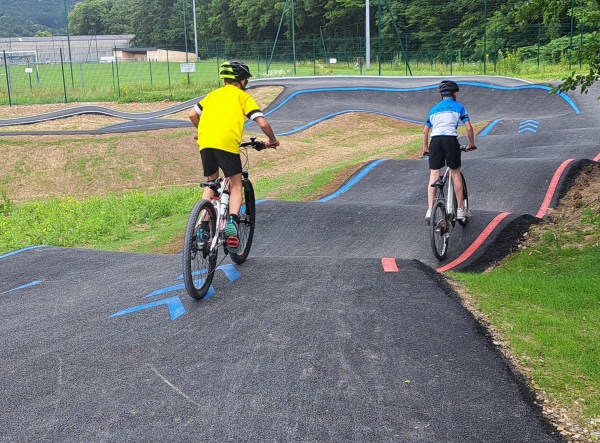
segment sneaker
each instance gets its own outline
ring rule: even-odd
[[[431,216],[432,210],[430,209],[428,209],[426,213],[425,220],[426,224],[429,225],[430,225]]]
[[[230,253],[238,253],[240,248],[239,247],[238,228],[238,224],[231,215],[229,220],[224,230],[226,238],[227,247]]]
[[[459,208],[457,208],[457,214],[456,218],[460,220],[463,220],[471,216],[471,212],[467,209]]]

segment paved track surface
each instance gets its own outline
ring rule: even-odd
[[[553,442],[562,440],[544,419],[531,393],[494,346],[486,332],[461,305],[438,269],[481,270],[510,251],[519,235],[556,203],[582,167],[598,159],[599,102],[588,96],[558,97],[513,78],[462,78],[461,95],[475,121],[490,120],[486,135],[477,138],[479,149],[463,157],[474,216],[466,227],[454,230],[448,260],[440,264],[432,258],[423,222],[427,162],[381,160],[354,175],[337,193],[313,203],[263,201],[257,207],[258,222],[250,260],[238,267],[225,260],[213,283],[213,296],[200,302],[190,299],[182,288],[180,255],[129,254],[38,246],[0,256],[0,303],[3,313],[0,348],[0,435],[7,442],[70,441],[103,442],[189,441],[458,442]],[[338,112],[361,109],[421,122],[436,94],[430,87],[440,79],[319,78],[259,81],[254,84],[283,84],[286,90],[266,111],[278,132],[292,131]],[[322,91],[339,87],[357,91]]]

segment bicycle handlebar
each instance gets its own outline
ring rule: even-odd
[[[250,137],[251,142],[244,142],[240,143],[240,147],[251,147],[258,151],[260,151],[267,148],[266,143],[263,141],[258,141],[257,142],[256,137]],[[279,143],[276,144],[272,146],[274,147],[279,146]]]
[[[250,137],[251,141],[249,142],[244,142],[240,143],[240,147],[251,147],[258,151],[260,151],[267,148],[266,143],[263,141],[258,141],[257,142],[256,137]],[[278,141],[275,145],[272,145],[272,147],[276,147],[280,145]],[[198,137],[196,134],[193,138],[197,141]]]

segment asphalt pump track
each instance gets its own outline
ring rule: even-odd
[[[532,392],[498,350],[487,331],[464,308],[442,274],[449,269],[481,271],[512,250],[521,234],[557,203],[582,168],[598,161],[600,150],[597,135],[599,103],[587,95],[548,95],[548,88],[514,79],[479,77],[458,79],[462,99],[474,120],[491,122],[477,138],[478,150],[462,157],[473,216],[466,228],[454,230],[447,260],[439,263],[431,255],[424,218],[427,163],[421,160],[378,160],[357,173],[335,193],[316,202],[263,201],[258,203],[255,239],[250,258],[242,267],[225,260],[218,270],[207,300],[196,301],[185,295],[181,275],[181,255],[135,254],[35,246],[0,256],[0,304],[2,310],[0,434],[6,442],[44,441],[131,442],[178,441],[552,442],[561,440],[555,429],[546,422]],[[436,100],[436,78],[335,78],[262,79],[250,85],[282,85],[285,91],[265,110],[278,134],[292,133],[344,112],[372,112],[419,123]]]

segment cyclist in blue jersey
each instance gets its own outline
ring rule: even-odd
[[[440,171],[446,164],[451,170],[451,174],[458,203],[457,214],[457,219],[463,220],[471,215],[467,208],[463,208],[463,187],[461,177],[461,153],[457,130],[458,124],[462,121],[465,125],[469,142],[466,148],[467,151],[475,148],[474,137],[474,131],[465,107],[456,100],[456,95],[459,91],[459,87],[454,81],[444,80],[439,85],[439,90],[442,100],[430,110],[423,131],[423,156],[429,155],[430,176],[428,190],[428,209],[424,220],[429,226],[435,195],[435,187],[430,186],[440,178]],[[431,130],[431,142],[429,142],[429,134]]]

